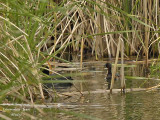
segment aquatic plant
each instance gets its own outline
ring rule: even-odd
[[[45,98],[43,94],[43,87],[41,82],[43,74],[40,70],[44,64],[57,60],[66,61],[62,59],[64,52],[75,52],[81,55],[80,61],[82,66],[83,57],[89,52],[97,60],[101,57],[107,56],[111,59],[111,56],[116,56],[117,51],[118,41],[124,41],[124,46],[123,48],[125,56],[133,55],[143,56],[145,52],[146,59],[146,63],[148,63],[148,55],[159,53],[159,35],[158,33],[159,29],[158,25],[159,23],[158,19],[159,11],[159,0],[147,1],[143,0],[143,1],[138,0],[134,1],[128,0],[121,1],[113,0],[108,1],[100,0],[97,1],[89,0],[78,1],[74,0],[23,0],[25,1],[17,0],[1,0],[0,3],[0,56],[0,91],[1,89],[0,95],[1,101],[9,100],[10,101],[24,101],[33,104],[37,96],[40,96],[42,102]]]

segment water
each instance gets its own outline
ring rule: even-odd
[[[10,111],[13,114],[6,113],[13,118],[18,119],[27,119],[25,112],[28,112],[39,119],[44,120],[62,119],[65,120],[85,120],[89,119],[106,120],[160,120],[160,94],[158,90],[152,91],[145,91],[129,92],[125,94],[117,93],[110,94],[107,92],[95,93],[80,95],[82,94],[72,94],[73,92],[78,91],[93,91],[104,90],[107,88],[107,84],[105,80],[106,73],[106,69],[104,69],[104,62],[97,62],[93,63],[84,63],[84,69],[80,72],[83,74],[79,75],[72,77],[76,80],[82,80],[79,82],[75,82],[73,87],[63,90],[64,95],[60,93],[62,96],[57,98],[55,102],[49,103],[47,108],[46,105],[39,106],[47,113],[45,117],[34,110],[27,107],[25,107],[19,111],[15,111],[14,105]],[[156,80],[139,79],[135,79],[126,79],[127,88],[139,88],[137,87],[146,88],[151,87],[158,84],[160,82]],[[125,67],[125,76],[145,77],[145,73],[143,67],[146,65],[139,64],[134,67]],[[120,88],[120,81],[115,81],[114,89]],[[120,72],[120,68],[117,68],[118,72]],[[68,92],[70,96],[66,96]],[[6,109],[9,107],[5,107]],[[18,109],[20,108],[16,107]]]

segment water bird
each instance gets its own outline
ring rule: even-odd
[[[112,76],[112,67],[111,63],[106,63],[105,66],[108,70],[108,72],[106,78],[106,79],[108,83],[108,89],[110,89],[111,82]],[[115,78],[115,80],[118,80],[116,79],[120,77],[119,74],[116,73]]]
[[[42,80],[48,80],[48,83],[44,83],[44,86],[47,88],[62,89],[68,88],[72,86],[73,85],[71,81],[70,83],[69,80],[73,80],[71,76],[65,76],[67,77],[63,76],[62,76],[54,74],[50,74],[48,66],[45,66],[45,69],[42,70],[43,73],[47,75],[47,77]],[[56,81],[56,83],[52,83],[53,80],[53,82]]]

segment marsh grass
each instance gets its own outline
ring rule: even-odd
[[[149,53],[151,55],[159,53],[159,26],[158,28],[159,20],[159,0],[147,1],[143,0],[143,1],[138,0],[134,1],[126,0],[122,1],[112,0],[108,1],[102,0],[85,0],[81,1],[67,0],[59,0],[58,2],[53,0],[37,0],[33,1],[29,0],[22,1],[18,0],[1,0],[0,5],[0,77],[1,75],[0,84],[0,99],[3,103],[7,98],[12,101],[30,102],[32,105],[36,96],[40,96],[42,101],[45,99],[43,92],[43,86],[41,82],[44,75],[41,71],[42,65],[47,63],[50,68],[49,62],[56,61],[69,62],[63,59],[63,55],[66,51],[71,53],[75,52],[81,55],[80,61],[82,67],[83,56],[85,56],[85,51],[88,51],[97,60],[102,57],[106,56],[110,58],[115,57],[117,52],[117,44],[119,39],[124,40],[124,56],[136,55],[137,59],[145,54],[147,63]],[[149,6],[144,8],[143,4]]]

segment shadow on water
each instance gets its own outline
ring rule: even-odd
[[[57,119],[61,119],[66,118],[64,120],[77,119],[76,115],[60,112],[52,112],[58,110],[64,110],[72,112],[76,112],[82,114],[92,116],[92,118],[98,118],[104,120],[116,120],[114,119],[124,120],[122,119],[130,120],[134,119],[139,120],[147,120],[156,119],[160,118],[160,101],[159,103],[160,96],[157,91],[152,91],[148,92],[144,91],[139,91],[135,92],[129,92],[123,95],[116,93],[110,94],[106,92],[101,93],[85,94],[82,96],[81,94],[71,95],[69,97],[63,96],[63,93],[60,93],[62,96],[57,99],[58,103],[48,103],[48,109],[45,105],[43,110],[47,111],[47,116],[44,118],[48,120]],[[70,92],[77,91],[77,92],[82,91],[90,91],[107,90],[107,83],[105,79],[107,70],[104,67],[105,62],[84,62],[83,65],[84,70],[80,71],[81,75],[74,76],[73,79],[76,80],[81,80],[81,82],[75,82],[74,85],[69,88],[63,90],[63,92]],[[144,69],[146,65],[142,64],[130,64],[125,66],[126,84],[127,88],[140,88],[138,87],[145,88],[151,87],[157,85],[158,81],[151,79],[144,79],[142,78],[146,76]],[[114,89],[120,88],[120,81],[115,81]],[[33,114],[38,117],[43,118],[41,115]],[[118,67],[116,71],[120,72],[120,67]],[[139,77],[143,79],[137,79]],[[87,82],[83,82],[83,80],[86,81]],[[13,113],[16,111],[12,111]]]

